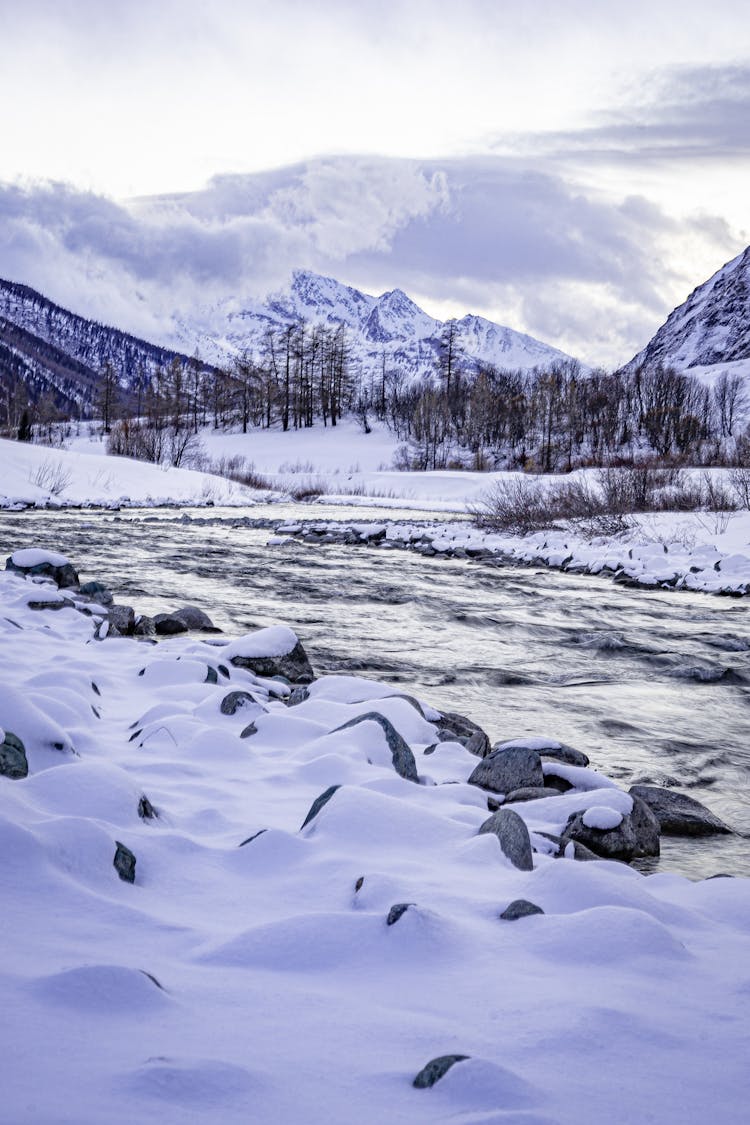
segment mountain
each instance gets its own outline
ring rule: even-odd
[[[638,365],[651,366],[659,364],[695,374],[709,381],[724,370],[750,376],[750,246],[717,271],[711,278],[694,290],[684,303],[674,310],[644,349],[629,362],[628,369]]]
[[[125,395],[134,395],[142,376],[146,385],[158,368],[168,368],[175,358],[187,365],[197,350],[205,367],[226,365],[240,353],[261,354],[269,331],[303,323],[347,328],[352,369],[365,378],[380,376],[384,362],[388,371],[400,370],[409,381],[435,373],[446,323],[429,316],[398,288],[376,297],[309,271],[295,271],[288,289],[260,301],[228,298],[190,318],[173,318],[162,347],[70,312],[25,285],[0,280],[0,379],[10,395],[14,386],[24,383],[35,400],[50,394],[57,408],[75,413],[92,411],[105,364],[111,364]],[[456,322],[457,365],[471,375],[482,364],[521,369],[544,368],[572,358],[534,338],[469,314]]]
[[[190,361],[187,355],[149,343],[129,334],[87,319],[60,307],[29,287],[0,279],[0,381],[10,387],[23,382],[29,389],[34,400],[48,393],[58,408],[75,412],[90,410],[95,400],[102,369],[110,363],[124,392],[133,392],[141,375],[148,381],[159,367],[166,369],[175,358],[186,364]]]
[[[329,326],[346,325],[352,360],[365,377],[381,373],[384,358],[389,369],[399,369],[411,380],[434,373],[446,324],[424,312],[399,288],[375,297],[311,271],[295,271],[288,288],[261,301],[229,299],[201,312],[197,319],[176,322],[172,344],[190,351],[197,347],[201,355],[217,363],[242,352],[261,353],[267,332],[304,321]],[[568,355],[529,336],[469,314],[456,322],[460,366],[472,373],[481,364],[528,370],[572,359]]]

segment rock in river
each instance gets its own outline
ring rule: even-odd
[[[639,799],[652,811],[658,822],[660,831],[666,835],[691,836],[701,836],[715,834],[729,834],[732,830],[712,812],[696,800],[684,794],[656,786],[636,785],[629,790],[631,796]]]

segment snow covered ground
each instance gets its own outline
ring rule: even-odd
[[[233,482],[211,474],[167,467],[106,455],[103,444],[86,442],[84,453],[77,449],[60,449],[0,439],[0,509],[19,503],[52,506],[70,504],[109,507],[126,503],[135,506],[156,506],[168,503],[204,505],[209,502],[217,504],[252,504],[258,494]]]
[[[411,510],[423,517],[465,514],[480,504],[493,482],[521,474],[452,471],[399,472],[389,468],[398,444],[383,426],[366,435],[351,419],[333,430],[319,427],[286,433],[264,430],[243,434],[205,432],[202,441],[211,460],[241,455],[272,483],[277,492],[257,491],[212,474],[163,467],[105,455],[103,441],[86,433],[70,440],[70,449],[53,449],[0,440],[0,508],[19,503],[153,506],[161,504],[245,506],[280,498],[294,485],[309,483],[321,491],[320,502],[382,509],[386,518],[389,510]],[[750,588],[750,513],[663,513],[634,516],[631,529],[620,535],[590,539],[577,527],[525,536],[486,536],[463,525],[436,526],[432,540],[437,551],[463,547],[484,548],[520,561],[569,566],[593,573],[620,571],[646,585],[665,583],[710,592],[744,592]],[[543,481],[553,484],[572,478],[548,475]],[[300,510],[314,516],[314,505]],[[727,471],[716,469],[710,471],[719,478]],[[577,477],[596,471],[579,470]]]
[[[540,830],[559,832],[572,812],[582,812],[592,831],[613,829],[632,809],[632,798],[592,769],[555,766],[575,783],[573,791],[514,806],[532,831],[533,869],[520,869],[493,832],[478,833],[488,816],[487,792],[467,780],[479,761],[456,740],[436,741],[441,715],[382,684],[334,674],[315,681],[287,707],[287,687],[230,662],[277,656],[297,639],[279,627],[238,638],[171,637],[156,645],[124,637],[94,638],[101,613],[89,618],[61,601],[67,593],[5,571],[0,576],[1,758],[14,755],[13,734],[25,747],[28,777],[0,776],[0,876],[4,946],[0,1048],[4,1064],[1,1119],[13,1125],[118,1125],[152,1118],[162,1123],[435,1123],[550,1125],[735,1123],[745,1119],[748,1091],[750,955],[750,880],[718,878],[692,883],[674,874],[643,875],[621,863],[552,858]],[[462,1056],[431,1089],[411,1084],[429,1060]],[[545,911],[511,921],[499,917],[518,898]],[[527,752],[554,746],[554,731],[541,731]],[[375,712],[406,740],[392,745]]]

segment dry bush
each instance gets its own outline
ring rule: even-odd
[[[36,469],[31,471],[29,481],[53,496],[61,495],[71,484],[73,477],[72,471],[64,466],[62,460],[54,461],[46,458]]]

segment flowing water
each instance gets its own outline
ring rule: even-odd
[[[396,683],[443,709],[460,711],[482,724],[493,741],[521,735],[550,735],[587,752],[595,766],[626,787],[634,782],[679,786],[721,816],[739,834],[695,840],[662,838],[661,870],[676,870],[695,878],[717,873],[750,874],[750,619],[745,601],[681,592],[626,589],[601,578],[358,547],[304,545],[294,541],[268,548],[269,529],[249,526],[235,509],[212,512],[125,512],[117,514],[81,512],[0,514],[0,551],[38,544],[67,554],[85,579],[97,578],[112,588],[118,601],[150,614],[188,603],[202,606],[231,635],[276,622],[287,622],[302,639],[317,673],[346,671]],[[383,518],[383,511],[277,505],[249,510],[248,517],[362,520]],[[412,523],[417,513],[400,513]]]

